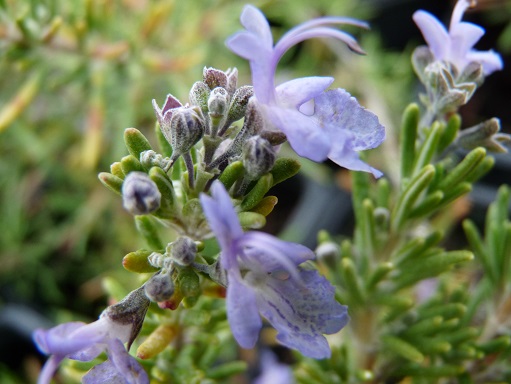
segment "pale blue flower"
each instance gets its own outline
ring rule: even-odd
[[[123,384],[144,384],[149,383],[148,376],[141,366],[126,350],[123,344],[130,340],[134,324],[125,324],[121,325],[104,315],[90,325],[82,322],[72,322],[61,324],[48,330],[35,330],[34,335],[34,341],[42,352],[51,356],[46,363],[38,379],[38,384],[49,384],[61,361],[65,358],[82,361],[90,361],[106,350],[109,360],[91,369],[83,378],[83,383],[88,384],[116,383]]]
[[[480,51],[473,49],[474,45],[478,42],[485,32],[484,28],[469,22],[465,22],[461,21],[464,13],[470,6],[470,1],[466,0],[459,0],[456,5],[453,11],[448,32],[440,21],[434,16],[428,12],[421,10],[415,12],[413,17],[436,60],[449,62],[455,65],[460,73],[470,62],[476,62],[482,65],[484,74],[488,75],[494,71],[503,69],[503,63],[500,55],[492,50],[484,51]]]
[[[261,364],[260,362],[261,371],[252,384],[293,384],[296,382],[294,379],[291,367],[289,365],[280,363],[272,352],[268,351],[263,351],[261,358]]]
[[[252,231],[244,233],[242,229],[228,193],[221,182],[215,180],[211,189],[212,198],[202,193],[200,199],[208,222],[221,247],[220,261],[227,274],[227,315],[234,337],[243,348],[253,348],[263,324],[259,314],[263,315],[278,332],[277,339],[286,346],[297,350],[307,356],[320,359],[329,357],[331,353],[328,343],[323,334],[334,334],[346,325],[349,319],[346,307],[339,304],[335,299],[333,286],[315,270],[305,270],[298,265],[314,258],[314,254],[310,249],[298,244],[282,241],[266,233]]]
[[[328,158],[340,165],[349,169],[372,172],[376,176],[381,176],[381,172],[371,167],[359,159],[358,151],[374,148],[381,144],[385,137],[384,127],[380,125],[376,116],[359,105],[357,100],[341,89],[326,91],[335,79],[328,77],[310,77],[294,79],[275,87],[274,77],[277,65],[281,58],[288,49],[299,42],[316,37],[331,37],[341,40],[356,52],[363,53],[355,39],[348,34],[330,27],[334,24],[349,24],[361,27],[367,27],[366,23],[354,19],[338,17],[328,17],[318,18],[302,24],[290,30],[274,45],[269,25],[263,14],[255,7],[247,5],[240,16],[241,23],[246,29],[229,38],[226,43],[232,51],[250,62],[255,97],[268,125],[267,129],[278,129],[285,133],[291,146],[299,155],[315,161],[322,161]]]

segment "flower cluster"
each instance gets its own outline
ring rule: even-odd
[[[422,32],[429,47],[420,46],[416,49],[413,55],[413,62],[416,73],[426,88],[427,96],[422,98],[430,113],[422,125],[427,127],[435,117],[441,117],[447,113],[454,112],[461,106],[467,103],[479,85],[484,81],[484,77],[503,68],[502,56],[492,50],[486,51],[477,51],[473,47],[485,33],[483,28],[472,23],[462,21],[463,14],[470,6],[470,0],[459,0],[454,9],[448,31],[431,13],[421,10],[417,11],[413,14],[413,19]]]

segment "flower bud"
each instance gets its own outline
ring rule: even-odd
[[[493,152],[500,153],[504,153],[508,151],[501,143],[507,143],[511,142],[511,135],[503,133],[500,133],[500,120],[496,118],[492,118],[477,125],[463,130],[459,134],[455,142],[455,144],[464,149],[471,150],[477,147],[483,147]]]
[[[482,64],[478,62],[470,62],[463,70],[459,77],[458,82],[462,83],[463,82],[471,82],[477,84],[478,86],[482,84],[484,80],[484,72]]]
[[[206,83],[200,81],[195,83],[194,84],[190,91],[189,97],[191,104],[199,107],[203,113],[206,113],[208,109],[208,102],[209,96],[211,91]]]
[[[243,147],[243,163],[247,178],[253,181],[271,170],[275,162],[276,156],[275,151],[268,141],[258,136],[253,136],[246,141]]]
[[[225,73],[227,77],[227,86],[225,87],[231,97],[236,90],[238,77],[238,72],[237,68],[233,67],[234,68],[228,68],[226,72]]]
[[[214,120],[217,119],[221,119],[226,114],[229,103],[229,96],[227,91],[224,88],[218,87],[211,91],[208,101],[208,108],[210,117]]]
[[[220,70],[213,68],[207,68],[205,67],[203,71],[203,82],[207,84],[210,89],[212,90],[217,87],[227,88],[228,84],[228,78],[226,73]]]
[[[160,109],[158,105],[154,99],[152,101],[153,108],[157,117],[158,122],[161,130],[164,136],[169,143],[171,142],[171,132],[170,128],[173,111],[178,108],[182,107],[182,105],[178,99],[173,96],[174,95],[168,94],[164,106]]]
[[[126,210],[134,215],[141,215],[148,214],[155,211],[160,207],[161,199],[161,194],[156,185],[149,177],[148,175],[142,172],[130,172],[127,176],[123,183],[122,187],[123,205]]]
[[[145,294],[151,301],[156,302],[162,302],[166,301],[170,299],[174,293],[174,284],[171,277],[170,272],[164,269],[162,271],[154,275],[148,280],[144,286]]]
[[[170,251],[169,253],[173,261],[183,266],[187,266],[193,263],[195,259],[197,252],[197,246],[195,242],[191,238],[187,237],[181,237],[169,245]]]
[[[435,61],[434,55],[427,46],[418,46],[414,51],[412,55],[412,65],[415,71],[421,82],[426,83],[426,77],[425,72],[428,65]]]
[[[228,114],[228,120],[232,122],[236,121],[244,117],[249,99],[253,96],[254,92],[252,86],[242,86],[236,90],[232,98],[232,99]]]
[[[140,153],[140,162],[145,169],[150,169],[154,166],[164,168],[165,162],[164,158],[161,154],[157,153],[153,150],[147,150]]]
[[[200,115],[200,112],[197,107],[194,108],[185,107],[174,110],[171,121],[171,125],[170,129],[171,133],[171,139],[170,143],[174,151],[172,157],[174,161],[181,155],[190,151],[191,148],[201,139],[204,132],[204,123]]]

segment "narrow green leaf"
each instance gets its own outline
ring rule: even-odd
[[[408,327],[404,330],[403,335],[408,338],[412,336],[428,334],[435,334],[438,327],[443,321],[443,318],[440,316],[435,316],[430,318],[422,319],[416,323]]]
[[[438,189],[443,190],[448,190],[452,188],[457,185],[468,177],[473,170],[477,169],[478,165],[483,161],[486,156],[486,150],[482,146],[471,151],[455,168],[451,170],[443,180],[439,183]]]
[[[435,168],[431,165],[427,165],[412,179],[400,197],[391,215],[391,220],[394,231],[399,231],[403,226],[414,204],[417,200],[422,192],[425,190],[435,174]]]
[[[228,362],[212,368],[206,372],[206,377],[212,379],[217,380],[228,379],[234,375],[246,372],[248,366],[245,361],[231,361],[233,362]]]
[[[424,360],[424,356],[417,348],[400,338],[394,336],[388,335],[383,335],[381,338],[382,343],[384,348],[408,360],[415,362],[420,363]]]
[[[346,291],[352,296],[353,300],[352,304],[362,305],[366,299],[366,295],[362,286],[362,284],[356,270],[355,266],[353,262],[350,258],[341,258],[341,273],[346,287]]]
[[[246,211],[254,208],[264,197],[273,184],[273,177],[271,173],[263,176],[258,180],[256,184],[243,199],[240,205],[241,210]]]
[[[154,251],[141,249],[134,252],[130,252],[124,257],[122,263],[124,268],[130,272],[141,273],[146,273],[155,272],[159,269],[154,267],[148,262],[148,256],[152,254]]]
[[[399,368],[396,372],[404,376],[410,376],[420,378],[428,378],[451,377],[456,377],[464,372],[463,366],[452,365],[443,363],[441,366],[425,366],[413,365],[403,366]]]
[[[273,177],[273,182],[272,186],[282,182],[298,173],[301,167],[301,165],[297,160],[289,158],[278,158],[275,162],[274,166],[270,172]]]
[[[140,159],[140,153],[146,150],[151,150],[152,148],[148,140],[138,129],[134,128],[127,128],[124,132],[124,138],[125,144],[130,154],[138,160]]]
[[[416,103],[411,104],[405,109],[401,125],[400,141],[401,147],[401,178],[405,179],[411,176],[413,164],[415,163],[415,145],[420,115],[419,107]]]
[[[503,335],[481,344],[477,345],[477,348],[487,354],[497,353],[510,347],[511,345],[511,336],[507,335]]]
[[[145,239],[150,249],[157,250],[165,248],[164,244],[160,239],[156,226],[152,218],[147,216],[135,216],[135,221],[136,227],[139,232]]]
[[[102,172],[100,173],[99,173],[98,177],[101,183],[110,190],[117,194],[122,196],[122,187],[123,181],[122,179],[107,172]]]
[[[389,205],[391,190],[390,184],[387,178],[383,177],[377,181],[376,204],[377,207],[383,207],[388,209]]]
[[[261,214],[254,212],[240,212],[238,215],[239,221],[240,219],[240,224],[243,228],[248,229],[259,229],[263,227],[266,223],[266,217]]]
[[[242,161],[236,161],[229,164],[222,173],[219,178],[219,179],[224,185],[227,191],[233,186],[235,182],[243,176],[244,172],[244,167]]]
[[[413,177],[421,173],[424,167],[431,163],[434,156],[437,152],[438,146],[439,141],[442,130],[441,123],[435,122],[431,128],[424,142],[420,148],[413,169],[412,173]]]
[[[478,180],[488,173],[493,167],[495,162],[495,159],[491,156],[486,156],[478,165],[467,177],[465,181],[471,183],[472,183]]]
[[[132,155],[124,156],[121,160],[121,168],[124,174],[127,175],[131,172],[145,172],[145,170],[140,162],[137,158]]]
[[[461,118],[459,114],[453,114],[449,119],[446,126],[445,126],[440,139],[438,146],[438,152],[440,153],[446,149],[454,140],[457,136],[459,130],[461,126]]]
[[[409,217],[414,219],[426,216],[431,215],[437,211],[439,204],[444,198],[444,193],[441,191],[435,191],[424,198],[418,205],[414,207],[410,213]]]
[[[424,308],[424,307],[418,309],[418,314],[420,318],[424,319],[432,317],[440,316],[445,319],[458,318],[462,317],[466,312],[466,305],[459,303],[447,303],[442,305]]]
[[[372,291],[394,268],[394,265],[390,262],[383,262],[385,263],[380,263],[372,273],[367,281],[366,286],[368,291]]]
[[[396,281],[395,291],[415,283],[423,279],[436,276],[448,270],[453,265],[461,262],[468,261],[473,259],[473,255],[470,251],[457,251],[443,252],[421,259],[414,265],[407,265],[406,271],[404,270],[393,279]]]
[[[149,172],[149,176],[151,179],[157,186],[162,196],[160,208],[155,212],[155,216],[169,218],[177,216],[179,209],[179,202],[177,199],[172,181],[170,179],[166,173],[159,167],[152,167]]]
[[[122,179],[126,178],[125,177],[125,175],[122,169],[121,163],[119,162],[115,162],[111,164],[110,168],[110,172],[114,175]]]

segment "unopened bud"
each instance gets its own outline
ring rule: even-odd
[[[208,109],[208,102],[209,96],[211,91],[207,84],[201,81],[194,83],[190,91],[189,97],[191,104],[199,107],[203,113],[206,113]]]
[[[166,270],[162,270],[161,272],[154,275],[148,280],[144,286],[146,295],[151,301],[156,302],[162,302],[166,301],[170,299],[174,293],[174,284],[170,275],[170,272]]]
[[[459,77],[458,82],[471,82],[480,85],[484,82],[484,73],[482,64],[478,62],[470,62],[463,70]]]
[[[222,118],[226,114],[227,108],[229,104],[229,97],[228,93],[225,88],[217,87],[211,91],[208,101],[208,105],[209,115],[213,118]]]
[[[226,89],[231,97],[236,90],[238,77],[238,72],[237,68],[233,67],[234,68],[228,68],[226,72],[225,73],[227,76],[227,85]]]
[[[150,169],[154,166],[164,168],[166,162],[162,155],[158,153],[157,153],[153,150],[147,150],[140,153],[140,162],[145,169]]]
[[[431,63],[435,61],[434,55],[430,50],[428,46],[418,46],[414,51],[412,55],[412,64],[415,71],[420,80],[425,84],[426,82],[426,69]]]
[[[170,248],[170,255],[173,261],[183,266],[187,266],[193,263],[195,259],[197,252],[197,245],[191,238],[187,237],[181,237],[174,241],[173,243],[169,244]]]
[[[499,132],[500,130],[500,120],[496,118],[491,119],[483,122],[473,127],[464,130],[460,132],[455,142],[455,144],[464,149],[471,150],[480,146],[485,148],[490,151],[498,153],[504,153],[508,150],[500,143],[507,143],[511,142],[511,135]]]
[[[164,106],[160,109],[158,105],[154,99],[152,101],[153,108],[157,117],[158,122],[161,130],[164,136],[169,143],[171,142],[171,121],[174,110],[183,106],[178,99],[173,96],[174,95],[168,94]]]
[[[275,162],[276,156],[275,151],[268,141],[258,136],[253,136],[246,141],[243,147],[243,163],[247,177],[253,181],[271,170]]]
[[[200,112],[196,108],[183,107],[174,111],[171,122],[171,141],[170,143],[174,151],[172,156],[174,160],[181,155],[188,152],[202,137],[204,132],[204,124],[202,119],[199,114]]]
[[[148,214],[155,211],[160,207],[161,199],[161,194],[156,185],[149,177],[148,175],[142,172],[130,172],[127,176],[123,183],[122,187],[123,205],[126,210],[134,215],[141,215]]]
[[[232,122],[236,121],[244,117],[249,99],[253,96],[254,92],[252,86],[242,86],[236,90],[232,98],[232,99],[228,114],[228,120]]]
[[[226,73],[220,70],[213,68],[207,68],[205,67],[203,71],[203,82],[207,84],[210,89],[212,90],[217,87],[227,88],[228,83],[228,79]]]
[[[340,257],[340,250],[338,245],[331,241],[327,241],[322,243],[317,247],[315,252],[317,256],[317,258],[330,268],[334,268],[337,264]]]

